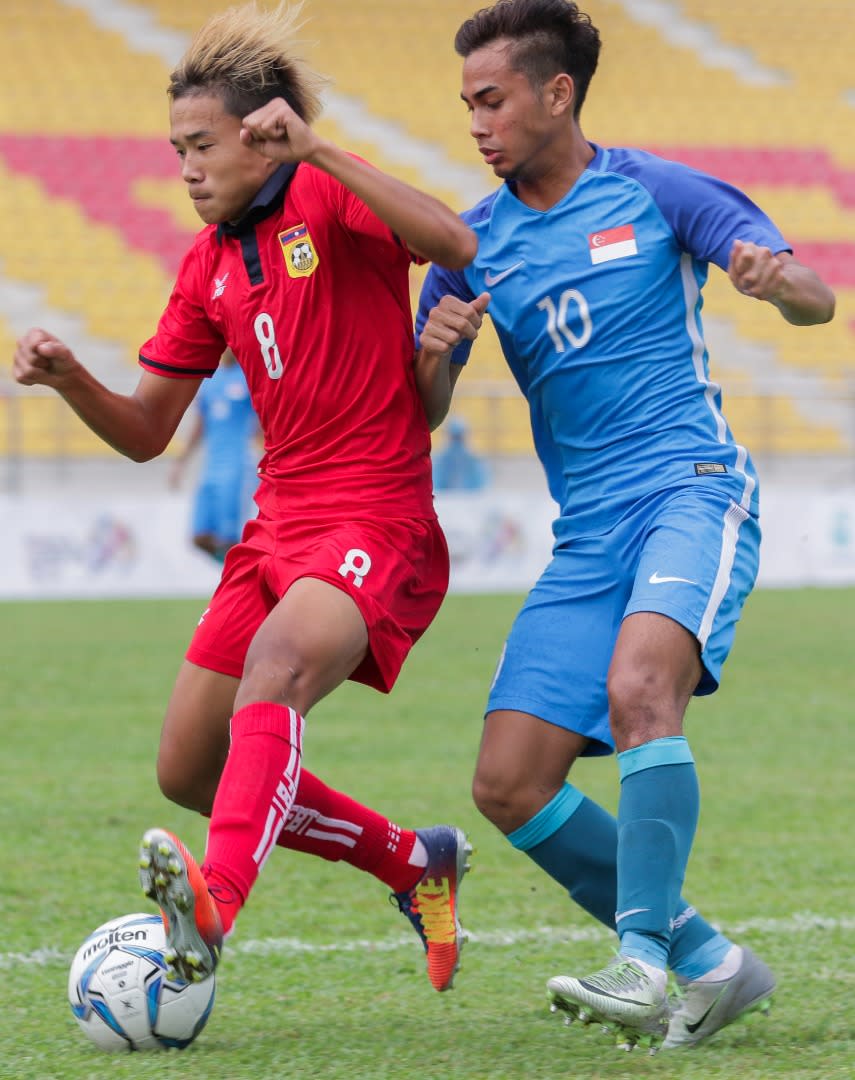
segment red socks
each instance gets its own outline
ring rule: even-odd
[[[231,719],[231,747],[213,805],[203,868],[211,893],[218,904],[224,931],[228,932],[278,838],[292,805],[300,776],[303,719],[294,709],[267,702],[259,702],[240,709]]]
[[[301,770],[303,718],[292,708],[262,701],[240,709],[231,719],[231,746],[212,809],[203,870],[210,892],[217,904],[224,932],[228,934],[271,850],[277,845],[335,861],[342,860],[376,877],[395,893],[411,888],[421,876],[422,868],[409,862],[416,840],[415,831],[402,829],[387,818],[329,787],[309,772]]]
[[[277,841],[279,846],[319,856],[330,861],[344,860],[358,869],[371,873],[396,893],[412,887],[421,875],[421,868],[408,863],[417,837],[414,831],[402,829],[384,816],[329,787],[307,770],[303,770],[292,807]]]

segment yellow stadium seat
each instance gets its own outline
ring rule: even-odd
[[[587,136],[606,145],[636,145],[720,169],[769,212],[795,250],[833,280],[839,297],[835,322],[806,331],[788,326],[771,307],[739,297],[721,272],[711,267],[704,314],[727,322],[748,345],[772,349],[780,369],[810,374],[831,393],[855,368],[855,118],[851,102],[855,7],[840,0],[761,0],[737,6],[689,0],[676,5],[681,18],[706,24],[721,43],[746,51],[756,65],[785,75],[778,85],[754,85],[729,68],[712,66],[696,50],[675,44],[629,4],[592,0],[581,4],[601,29],[606,46],[581,121]],[[0,215],[16,227],[0,230],[0,269],[8,280],[42,288],[48,307],[80,317],[87,334],[119,343],[127,365],[135,365],[139,346],[152,330],[170,288],[177,251],[199,225],[176,170],[141,167],[166,143],[168,59],[98,26],[84,8],[54,0],[5,0],[0,9],[0,56],[5,89],[0,98]],[[365,115],[391,125],[382,146],[347,128],[344,114],[330,107],[318,129],[353,151],[462,209],[459,186],[434,171],[428,183],[418,163],[399,159],[396,132],[429,147],[449,169],[463,167],[487,191],[498,183],[478,157],[459,95],[461,62],[452,45],[457,26],[481,5],[463,0],[304,0],[301,36],[309,63],[330,77],[330,93],[356,103]],[[507,370],[489,320],[458,385],[458,409],[470,422],[475,446],[491,453],[531,453],[526,406]],[[809,418],[787,394],[755,393],[750,384],[728,399],[727,416],[751,448],[841,451],[847,440],[839,430]],[[21,397],[7,388],[2,400],[1,439],[26,429],[27,453],[48,453],[49,430],[63,432],[67,452],[98,452],[53,398],[35,393]],[[188,38],[206,18],[227,6],[218,0],[138,0],[155,25]],[[145,247],[130,227],[145,214],[161,215],[163,237]],[[92,209],[121,198],[128,208],[118,222],[96,218]],[[77,153],[96,154],[98,170],[84,182],[75,163]],[[414,303],[423,271],[413,272]]]

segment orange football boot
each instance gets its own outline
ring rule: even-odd
[[[212,975],[219,960],[223,939],[223,929],[216,903],[210,893],[205,879],[194,858],[177,837],[162,829],[152,828],[145,833],[140,846],[139,875],[144,894],[159,905],[165,926],[167,944],[164,953],[171,977],[177,976],[188,982],[198,982]]]
[[[428,862],[421,877],[412,889],[391,895],[401,912],[407,916],[423,943],[427,956],[428,977],[433,987],[440,992],[452,988],[454,976],[459,967],[460,955],[466,936],[457,916],[457,895],[461,879],[469,868],[468,857],[473,851],[463,831],[452,826],[441,825],[416,832],[428,852]]]

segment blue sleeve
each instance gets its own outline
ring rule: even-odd
[[[648,189],[670,227],[680,248],[700,261],[711,262],[726,271],[733,242],[737,239],[769,247],[774,254],[792,250],[770,218],[744,193],[724,181],[680,163],[645,155],[641,158],[618,165],[619,171],[633,177]]]
[[[430,310],[446,295],[453,295],[467,302],[471,302],[475,297],[465,278],[464,272],[451,270],[432,264],[427,274],[421,290],[416,322],[416,349],[420,348],[420,334],[426,323]],[[466,339],[456,347],[451,358],[452,363],[462,365],[466,364],[473,343]]]

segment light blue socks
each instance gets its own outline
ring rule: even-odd
[[[615,860],[616,850],[616,823],[612,816],[569,784],[565,784],[550,802],[523,826],[508,835],[508,839],[514,847],[524,851],[540,867],[567,890],[571,898],[603,924],[614,929],[616,878]]]
[[[657,739],[618,754],[621,788],[618,817],[616,925],[621,941],[621,953],[664,969],[669,957],[673,918],[676,911],[699,813],[699,792],[694,761],[686,739],[680,736]]]
[[[615,914],[617,903],[617,880],[616,863],[618,843],[617,824],[613,816],[568,783],[528,822],[507,836],[515,848],[523,851],[551,877],[568,891],[570,897],[605,926],[615,930]],[[694,979],[718,966],[732,943],[708,923],[681,897],[674,908],[669,967],[687,979]]]

